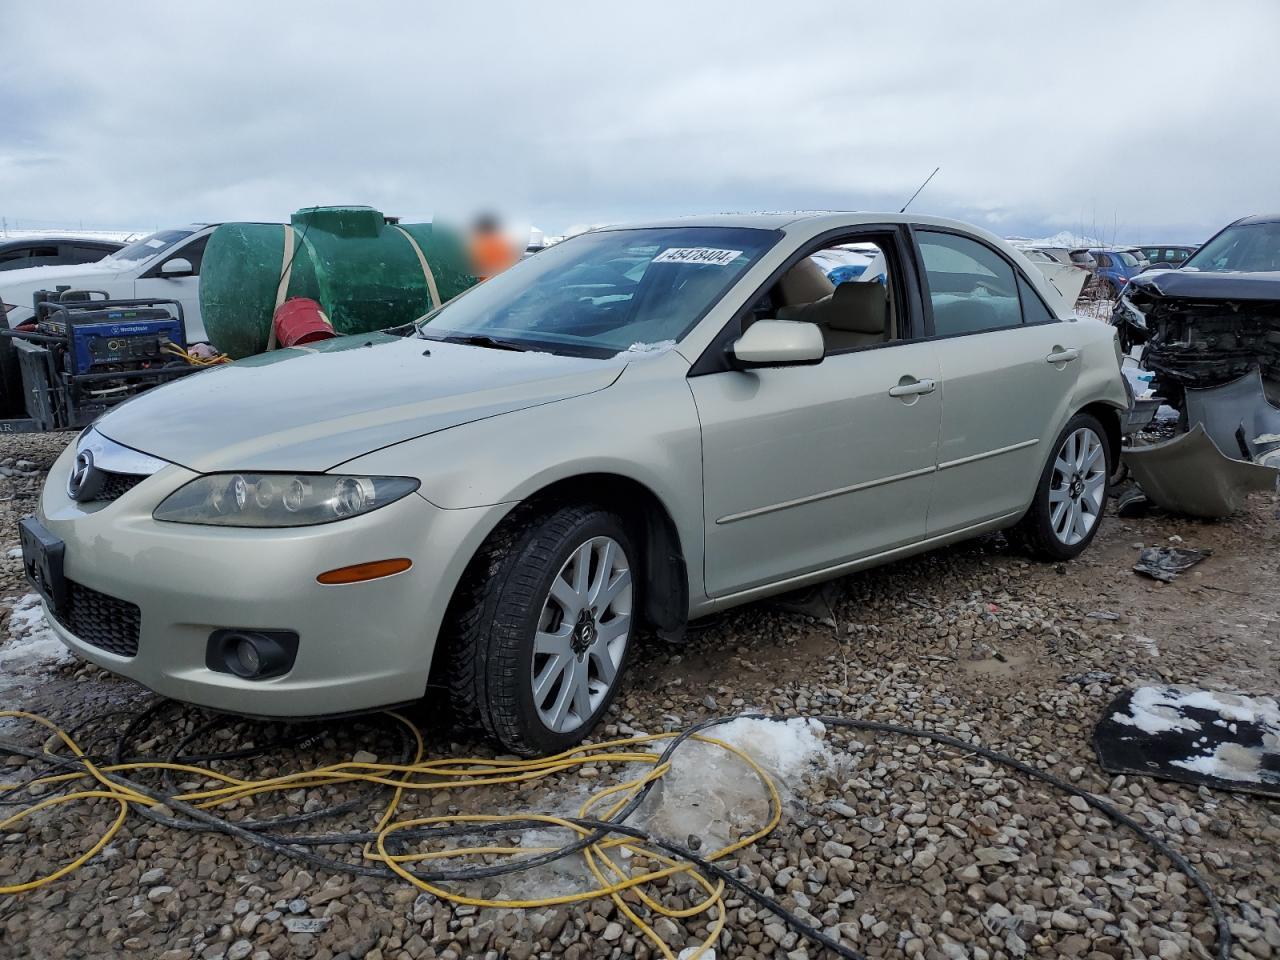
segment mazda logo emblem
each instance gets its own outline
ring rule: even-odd
[[[100,491],[104,479],[102,474],[95,466],[92,452],[86,448],[77,454],[68,479],[68,494],[74,501],[92,501]]]

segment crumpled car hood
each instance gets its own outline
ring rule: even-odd
[[[381,334],[334,339],[305,349],[281,350],[195,374],[149,391],[117,407],[97,422],[95,429],[116,442],[202,473],[218,471],[324,471],[373,450],[469,422],[604,389],[615,380],[627,362],[491,349]]]
[[[1195,300],[1232,300],[1247,301],[1264,300],[1271,301],[1280,300],[1280,272],[1208,272],[1181,269],[1177,270],[1156,270],[1137,275],[1129,281],[1129,286],[1157,296]]]
[[[1143,365],[1158,375],[1153,387],[1178,407],[1182,389],[1215,387],[1235,380],[1257,367],[1266,381],[1280,381],[1280,272],[1216,273],[1183,270],[1144,273],[1130,281],[1113,309],[1112,321],[1119,329],[1122,347],[1128,349],[1133,343],[1146,343]]]

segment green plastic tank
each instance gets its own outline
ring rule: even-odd
[[[201,263],[200,308],[209,341],[236,360],[272,348],[272,317],[277,305],[292,297],[307,297],[319,301],[339,335],[364,333],[409,322],[474,285],[461,239],[452,231],[434,229],[431,223],[398,224],[369,206],[309,207],[294,213],[289,224],[229,223],[219,226],[210,237]]]

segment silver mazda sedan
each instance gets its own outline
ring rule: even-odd
[[[267,354],[177,381],[120,406],[83,433],[54,465],[35,517],[23,525],[24,559],[60,638],[79,655],[165,695],[220,710],[280,718],[350,712],[412,701],[447,685],[456,709],[513,752],[562,750],[586,736],[608,707],[641,629],[677,638],[690,618],[1005,527],[1034,555],[1065,561],[1084,551],[1099,529],[1126,396],[1112,327],[1076,317],[1047,279],[1005,241],[957,222],[900,215],[716,216],[594,231],[545,250],[404,328]]]

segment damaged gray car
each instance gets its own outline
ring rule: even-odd
[[[1280,403],[1280,214],[1242,218],[1218,233],[1179,269],[1149,271],[1130,280],[1111,318],[1119,329],[1122,347],[1144,344],[1143,366],[1157,375],[1152,387],[1173,406],[1182,409],[1186,388],[1215,388],[1244,376],[1258,366],[1269,398]]]
[[[1123,458],[1145,492],[1160,507],[1201,517],[1224,516],[1240,507],[1248,490],[1274,487],[1280,447],[1280,214],[1242,218],[1225,228],[1198,250],[1181,269],[1152,271],[1132,278],[1111,315],[1126,353],[1141,344],[1140,365],[1153,374],[1151,391],[1180,412],[1180,433],[1174,439],[1155,446],[1132,447]]]

